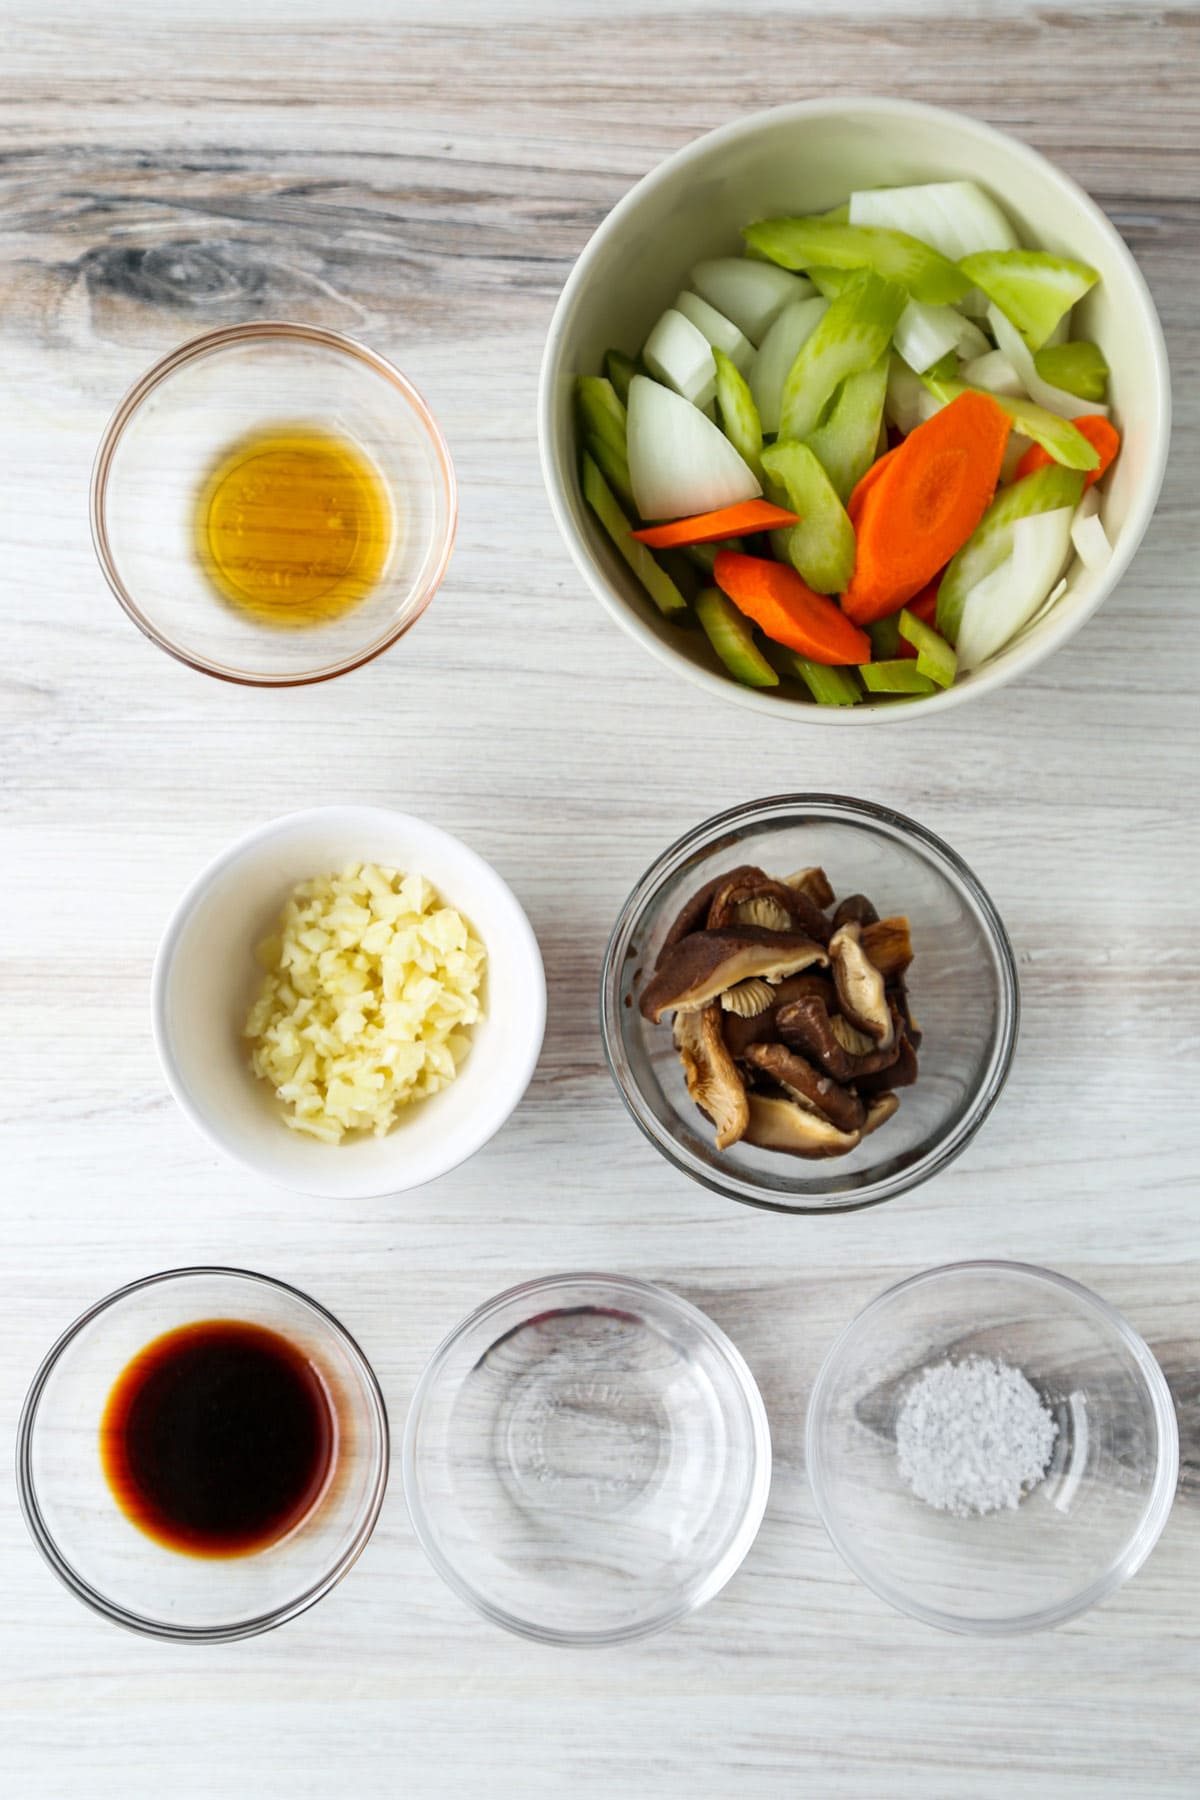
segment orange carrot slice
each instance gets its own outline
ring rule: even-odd
[[[872,646],[866,633],[852,626],[834,602],[812,591],[790,565],[724,550],[715,557],[713,577],[735,606],[758,625],[768,638],[796,650],[811,661],[828,666],[860,665],[870,660]]]
[[[629,535],[651,548],[660,549],[706,543],[797,524],[799,515],[764,500],[758,498],[688,518],[635,531]]]
[[[1100,461],[1097,467],[1085,475],[1084,491],[1104,476],[1119,451],[1121,440],[1118,432],[1108,419],[1100,415],[1087,415],[1071,421],[1098,453]],[[1041,445],[1031,444],[1017,463],[1014,479],[1020,479],[1055,460]]]
[[[912,432],[885,460],[886,464],[860,501],[856,523],[857,551],[854,575],[841,600],[844,612],[862,626],[896,611],[921,590],[971,536],[993,496],[1011,424],[1001,405],[988,394],[965,392]]]
[[[902,445],[898,445],[889,450],[870,467],[859,480],[852,492],[846,508],[852,523],[856,525],[866,498],[897,454]]]

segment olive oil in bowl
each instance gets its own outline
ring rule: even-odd
[[[309,627],[335,620],[360,602],[377,585],[387,565],[394,536],[393,510],[386,482],[373,461],[352,441],[309,426],[274,426],[242,438],[221,456],[202,485],[196,507],[196,536],[201,562],[224,600],[262,621],[287,627]]]

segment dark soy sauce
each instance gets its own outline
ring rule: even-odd
[[[122,1509],[144,1532],[170,1549],[201,1556],[230,1557],[262,1550],[292,1531],[320,1499],[331,1475],[336,1452],[336,1420],[327,1388],[305,1354],[280,1334],[246,1322],[222,1319],[195,1323],[171,1331],[152,1341],[126,1367],[111,1390],[101,1425],[101,1455],[106,1477]]]

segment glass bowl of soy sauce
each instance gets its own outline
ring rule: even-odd
[[[196,1267],[150,1275],[99,1301],[66,1330],[45,1358],[27,1395],[18,1430],[18,1493],[30,1533],[49,1566],[79,1599],[112,1622],[159,1639],[215,1643],[253,1636],[293,1618],[324,1596],[348,1571],[370,1539],[386,1489],[390,1441],[385,1403],[372,1368],[346,1329],[314,1299],[272,1277],[232,1268]]]
[[[307,324],[267,321],[225,327],[184,343],[151,368],[120,401],[95,458],[91,492],[92,536],[102,571],[125,612],[146,636],[177,659],[207,674],[245,685],[288,686],[323,681],[366,663],[394,644],[426,610],[448,566],[456,525],[456,485],[448,448],[431,411],[411,383],[388,359],[350,337]]]

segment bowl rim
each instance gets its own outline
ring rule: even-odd
[[[243,687],[282,688],[312,685],[336,678],[374,660],[403,636],[422,616],[442,583],[453,551],[458,519],[457,478],[447,442],[428,404],[412,382],[390,360],[352,336],[327,328],[283,319],[264,319],[215,328],[184,341],[152,364],[127,390],[107,422],[94,458],[89,491],[89,517],[94,551],[109,588],[139,631],[173,658],[200,673]],[[414,611],[363,648],[326,667],[299,674],[277,675],[240,671],[185,650],[159,629],[140,607],[120,574],[107,529],[107,495],[114,457],[127,426],[150,394],[186,363],[256,339],[265,343],[304,342],[345,355],[366,365],[396,388],[417,418],[433,446],[444,486],[446,524],[438,557]]]
[[[1179,1429],[1172,1392],[1161,1366],[1144,1339],[1111,1303],[1075,1279],[1039,1265],[1004,1259],[968,1259],[935,1267],[905,1278],[878,1294],[840,1331],[823,1358],[810,1391],[805,1432],[805,1458],[814,1504],[832,1544],[852,1573],[871,1591],[899,1612],[924,1624],[962,1636],[1007,1637],[1057,1627],[1112,1595],[1142,1567],[1156,1545],[1172,1510],[1179,1471]],[[817,1436],[820,1405],[848,1344],[865,1323],[905,1292],[949,1278],[997,1273],[1060,1290],[1080,1301],[1117,1334],[1132,1355],[1145,1386],[1155,1419],[1158,1449],[1154,1479],[1137,1526],[1120,1558],[1076,1595],[1038,1611],[1016,1614],[1001,1620],[974,1620],[952,1615],[913,1599],[871,1570],[855,1550],[852,1537],[841,1528],[823,1485]]]
[[[390,1429],[386,1404],[378,1378],[360,1345],[336,1316],[305,1291],[277,1277],[233,1265],[212,1264],[175,1267],[135,1279],[93,1303],[62,1331],[43,1357],[23,1401],[16,1434],[15,1467],[18,1498],[25,1524],[41,1556],[64,1586],[95,1613],[139,1635],[177,1642],[212,1644],[233,1642],[269,1631],[308,1610],[340,1582],[360,1556],[374,1532],[386,1493],[390,1466]],[[371,1423],[374,1469],[365,1512],[353,1539],[326,1573],[294,1599],[268,1611],[224,1626],[187,1627],[138,1613],[102,1595],[66,1558],[43,1517],[32,1467],[32,1451],[39,1409],[45,1388],[63,1353],[95,1319],[140,1291],[174,1281],[216,1277],[244,1281],[280,1291],[312,1310],[345,1350],[362,1382]]]
[[[171,1095],[194,1128],[224,1156],[281,1188],[323,1198],[364,1200],[402,1194],[442,1178],[475,1155],[508,1120],[525,1095],[541,1053],[546,1021],[547,995],[544,965],[535,933],[518,898],[498,871],[461,838],[415,815],[384,806],[350,803],[322,805],[278,816],[244,832],[200,869],[172,908],[158,944],[151,977],[150,1002],[152,1031],[161,1072]],[[508,912],[506,934],[531,981],[519,1039],[514,1031],[513,1053],[505,1065],[504,1106],[480,1111],[472,1130],[464,1130],[449,1158],[416,1181],[380,1184],[378,1176],[352,1188],[308,1178],[302,1187],[280,1172],[271,1157],[236,1151],[195,1103],[179,1072],[167,1024],[167,989],[180,939],[195,910],[214,883],[234,865],[272,839],[299,826],[353,815],[398,821],[427,843],[442,842],[466,859]]]
[[[879,803],[824,792],[772,796],[739,804],[701,822],[669,845],[643,873],[623,903],[606,946],[600,981],[600,1027],[606,1063],[620,1098],[641,1132],[668,1162],[695,1182],[728,1199],[776,1213],[801,1216],[844,1214],[880,1205],[920,1185],[947,1168],[969,1144],[996,1106],[1011,1070],[1020,1028],[1020,988],[1014,951],[999,912],[971,868],[945,840],[906,815]],[[752,822],[763,826],[807,809],[856,827],[880,825],[935,866],[942,862],[971,898],[992,949],[999,978],[998,1038],[973,1102],[953,1132],[908,1168],[837,1201],[791,1205],[730,1175],[724,1181],[706,1167],[697,1167],[678,1153],[673,1135],[659,1130],[653,1114],[640,1103],[640,1092],[622,1079],[615,1050],[622,1038],[619,987],[626,943],[665,879],[686,863],[693,851],[707,848],[725,833]]]
[[[538,1277],[515,1284],[478,1305],[445,1335],[428,1360],[413,1391],[402,1439],[402,1491],[415,1535],[434,1569],[455,1594],[488,1621],[529,1640],[564,1646],[601,1647],[636,1641],[663,1631],[709,1602],[724,1588],[746,1558],[758,1535],[768,1501],[772,1470],[772,1445],[769,1418],[757,1381],[741,1351],[720,1325],[699,1307],[660,1283],[630,1276],[596,1271],[575,1271]],[[492,1602],[461,1575],[442,1550],[420,1496],[421,1482],[418,1470],[418,1441],[424,1409],[453,1347],[477,1327],[517,1301],[526,1302],[550,1290],[591,1288],[642,1301],[652,1300],[695,1328],[730,1368],[749,1421],[755,1464],[740,1520],[722,1552],[695,1591],[631,1625],[579,1631],[550,1628],[521,1617]]]
[[[971,700],[981,698],[1034,669],[1075,635],[1112,595],[1135,557],[1155,512],[1165,473],[1170,445],[1172,404],[1168,354],[1154,300],[1136,259],[1107,215],[1078,183],[1032,145],[970,114],[920,101],[882,96],[845,94],[790,103],[744,115],[687,142],[641,177],[610,210],[582,248],[555,305],[541,361],[538,398],[538,437],[543,483],[557,528],[577,569],[611,618],[662,665],[705,692],[779,721],[844,728],[923,721]],[[601,242],[623,227],[641,204],[691,160],[758,132],[769,123],[838,117],[851,110],[866,110],[897,125],[917,119],[947,123],[1015,156],[1050,182],[1107,237],[1125,267],[1140,314],[1139,326],[1152,350],[1153,402],[1159,419],[1148,472],[1092,600],[1077,616],[1049,621],[1040,636],[1025,640],[1022,653],[1006,666],[974,671],[971,680],[922,697],[919,705],[869,704],[852,707],[823,707],[798,701],[785,706],[721,673],[695,665],[662,640],[612,587],[573,521],[556,467],[558,385],[563,344]]]

